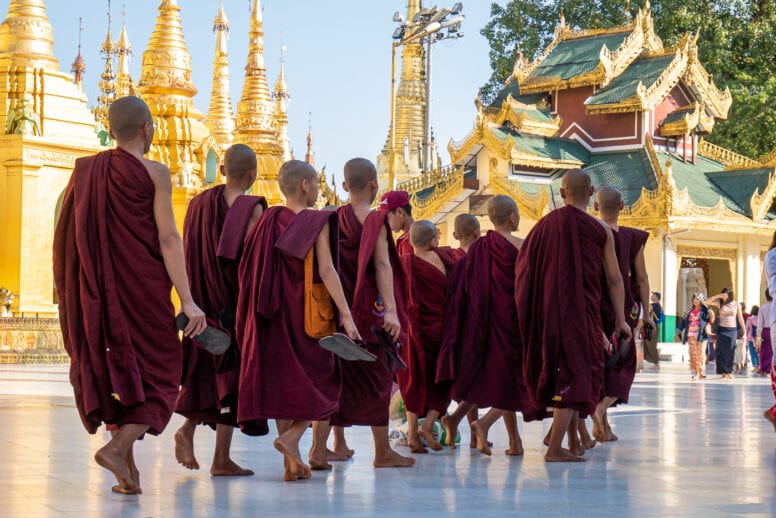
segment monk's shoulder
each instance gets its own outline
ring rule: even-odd
[[[143,157],[140,160],[143,165],[156,186],[171,184],[170,171],[168,167],[159,162],[147,159]]]

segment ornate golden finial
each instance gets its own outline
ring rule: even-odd
[[[260,176],[255,185],[255,192],[264,195],[272,205],[283,201],[277,182],[277,174],[282,162],[282,151],[277,139],[277,121],[267,81],[264,56],[263,23],[261,8],[259,0],[253,0],[253,7],[251,15],[249,37],[250,41],[242,95],[237,107],[235,142],[245,144],[253,148],[257,155],[258,169]]]
[[[651,5],[650,0],[646,0],[644,6],[645,11],[650,11],[651,9]]]
[[[0,67],[13,66],[29,66],[55,70],[59,69],[58,60],[54,57],[53,46],[53,29],[47,17],[44,0],[10,0],[7,17],[0,26]]]
[[[560,11],[559,22],[559,26],[564,29],[566,25],[566,21],[564,11],[562,6],[561,5]]]
[[[233,142],[235,125],[230,94],[230,79],[229,74],[227,41],[230,30],[229,21],[225,13],[222,0],[219,6],[219,11],[214,21],[213,30],[216,36],[215,59],[214,57],[212,88],[209,109],[205,120],[205,124],[221,151],[225,151]]]
[[[278,127],[278,141],[282,150],[282,158],[283,162],[293,159],[288,131],[288,105],[290,97],[284,74],[284,53],[286,48],[282,43],[282,34],[281,36],[281,47],[280,70],[277,82],[274,89],[273,96],[275,100],[275,111]]]
[[[126,25],[125,3],[122,6],[122,27],[120,36],[116,44],[116,52],[118,56],[118,61],[116,85],[116,91],[117,97],[122,97],[130,95],[135,95],[134,84],[130,74],[129,65],[129,60],[133,54],[133,50],[127,34]]]
[[[308,124],[307,145],[307,149],[304,161],[315,167],[315,158],[313,148],[313,137],[311,127],[311,111],[308,116]]]
[[[110,0],[108,0],[108,9],[107,13],[108,27],[106,37],[101,47],[100,52],[105,62],[104,69],[100,76],[99,88],[100,92],[97,98],[97,104],[91,109],[98,124],[105,128],[108,127],[107,119],[109,106],[116,99],[116,76],[113,69],[113,57],[116,53],[116,46],[112,39],[111,30],[111,19]]]
[[[77,55],[71,67],[71,71],[74,75],[74,83],[82,90],[82,77],[86,70],[85,63],[81,53],[81,38],[83,30],[82,17],[79,17],[79,26],[78,49]]]

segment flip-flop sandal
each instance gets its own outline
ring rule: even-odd
[[[347,361],[363,361],[372,362],[378,358],[367,350],[360,346],[346,335],[341,333],[335,333],[330,336],[324,337],[319,340],[319,345],[324,349],[334,354]]]
[[[230,346],[232,341],[229,333],[223,328],[208,317],[206,330],[191,339],[198,346],[214,355],[222,355]],[[175,320],[177,329],[183,331],[188,324],[189,320],[185,313],[180,313]]]
[[[627,356],[631,348],[630,342],[624,333],[620,333],[612,347],[613,351],[606,363],[606,368],[611,368],[616,365],[619,359]]]
[[[400,369],[405,370],[408,368],[406,364],[399,355],[399,346],[391,338],[384,329],[374,326],[371,326],[371,331],[373,335],[378,341],[379,345],[385,350],[389,360],[389,366],[394,373]]]

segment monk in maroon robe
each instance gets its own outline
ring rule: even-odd
[[[619,215],[624,206],[620,191],[610,186],[602,186],[597,193],[595,207],[602,219],[613,231],[616,253],[620,270],[624,283],[624,292],[625,304],[624,311],[626,322],[632,330],[636,327],[642,307],[646,303],[642,318],[645,325],[655,329],[655,325],[650,315],[649,306],[650,289],[644,254],[644,246],[650,234],[638,229],[618,225]],[[630,389],[634,380],[637,367],[635,342],[632,337],[628,354],[621,358],[610,368],[605,368],[604,375],[603,395],[591,417],[593,421],[593,435],[598,442],[618,440],[617,436],[613,433],[607,419],[607,410],[610,406],[628,402]],[[602,307],[602,322],[605,334],[611,337],[615,323],[610,298],[605,295]]]
[[[414,221],[412,214],[412,208],[409,201],[409,194],[405,191],[389,191],[381,197],[379,205],[381,211],[387,211],[388,215],[388,221],[393,232],[401,232],[401,234],[396,240],[396,249],[400,255],[409,255],[413,254],[413,248],[410,241],[409,234],[411,226]]]
[[[433,435],[433,423],[445,413],[450,402],[448,382],[436,383],[436,366],[444,328],[444,320],[447,298],[447,273],[455,262],[454,253],[449,247],[438,248],[437,228],[431,221],[423,220],[414,222],[410,230],[410,238],[415,254],[401,257],[405,280],[405,294],[407,302],[408,326],[408,342],[402,349],[402,357],[408,368],[397,373],[398,382],[407,416],[408,426],[408,445],[412,453],[428,453],[420,440],[420,435],[433,450],[438,451],[443,448]],[[419,430],[419,416],[424,416],[424,421]]]
[[[356,158],[347,162],[344,169],[345,180],[343,186],[350,196],[350,203],[338,209],[340,230],[339,250],[340,254],[340,276],[359,331],[365,342],[365,347],[379,357],[376,362],[340,362],[343,387],[338,411],[330,420],[335,429],[334,461],[353,454],[347,446],[342,428],[355,425],[371,427],[375,446],[374,467],[409,467],[415,464],[414,459],[400,455],[391,448],[388,438],[389,406],[394,375],[389,368],[386,355],[371,332],[372,326],[383,329],[395,340],[405,343],[406,332],[401,323],[407,319],[403,303],[403,280],[401,267],[389,226],[387,205],[382,203],[380,211],[372,211],[370,207],[376,196],[378,187],[375,167],[368,159]]]
[[[585,210],[594,191],[588,175],[580,170],[571,170],[563,176],[561,193],[566,205],[542,218],[529,233],[521,250],[516,269],[516,301],[525,379],[533,409],[523,414],[527,420],[544,418],[548,407],[553,407],[553,421],[545,462],[583,461],[584,448],[572,443],[573,452],[561,447],[563,436],[571,429],[576,434],[580,412],[590,414],[598,401],[603,381],[604,355],[604,338],[600,314],[602,294],[602,272],[606,272],[607,283],[616,313],[615,331],[624,333],[629,339],[632,334],[623,317],[624,294],[611,231],[605,223],[587,214]]]
[[[528,400],[521,372],[521,360],[514,304],[515,264],[522,241],[511,234],[518,229],[519,216],[516,204],[511,198],[499,195],[492,198],[488,205],[488,215],[495,229],[470,245],[466,256],[458,263],[462,266],[448,279],[451,287],[444,340],[440,352],[436,381],[452,380],[451,395],[462,407],[461,412],[442,418],[447,434],[447,444],[453,448],[459,422],[472,405],[491,408],[486,415],[472,423],[472,431],[477,440],[477,449],[485,455],[492,454],[486,437],[490,426],[502,416],[506,417],[509,439],[508,455],[520,455],[524,452],[517,428],[515,412],[525,410]]]
[[[242,144],[235,144],[226,150],[221,171],[227,182],[207,190],[193,198],[189,204],[184,222],[183,235],[186,264],[194,300],[205,312],[208,317],[218,322],[232,334],[232,344],[223,355],[216,356],[198,347],[189,339],[183,340],[183,374],[180,393],[176,405],[176,412],[188,418],[175,434],[175,453],[177,461],[189,469],[199,469],[193,446],[193,437],[197,424],[204,424],[216,428],[216,445],[210,471],[213,476],[252,475],[252,471],[240,467],[229,458],[233,429],[237,424],[237,393],[239,373],[240,348],[234,332],[234,316],[238,293],[237,268],[244,238],[248,230],[257,222],[267,205],[263,197],[242,195],[256,180],[256,156],[252,149]],[[231,244],[234,253],[226,252]],[[268,429],[264,426],[262,432],[267,433]]]
[[[311,478],[310,467],[303,462],[299,450],[299,441],[311,422],[328,419],[338,408],[341,386],[334,355],[320,346],[317,340],[306,335],[304,322],[305,286],[304,262],[309,252],[313,251],[318,275],[328,291],[338,311],[344,331],[351,339],[358,340],[360,336],[345,298],[336,268],[337,236],[337,216],[335,212],[307,210],[318,200],[318,176],[313,167],[304,162],[294,160],[286,162],[280,169],[278,180],[280,188],[286,199],[286,205],[269,208],[246,237],[238,274],[240,285],[236,321],[237,339],[242,348],[241,368],[238,395],[238,422],[244,427],[251,427],[265,419],[276,419],[279,436],[274,442],[274,447],[284,455],[285,481]]]
[[[196,336],[206,328],[205,315],[194,302],[188,285],[181,238],[175,225],[171,197],[172,189],[169,169],[161,164],[144,158],[153,140],[154,124],[148,106],[137,97],[124,97],[112,103],[109,110],[110,130],[118,148],[78,160],[66,191],[54,238],[54,272],[64,344],[71,359],[70,376],[79,413],[86,430],[93,435],[103,422],[114,427],[113,438],[94,455],[97,463],[111,471],[119,482],[112,491],[129,494],[140,494],[139,474],[134,462],[133,444],[146,433],[160,434],[172,416],[181,375],[181,353],[170,290],[175,287],[189,321],[184,331],[186,336]]]

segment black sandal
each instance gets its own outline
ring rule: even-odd
[[[372,362],[376,360],[376,356],[355,342],[346,335],[341,333],[335,333],[330,336],[324,337],[319,340],[319,345],[324,349],[331,352],[346,361],[363,361]]]
[[[232,341],[229,333],[223,328],[210,319],[207,319],[207,328],[201,333],[191,339],[198,346],[214,355],[222,355],[230,346]],[[189,319],[184,313],[180,313],[175,319],[175,323],[178,330],[183,331],[188,324]]]

